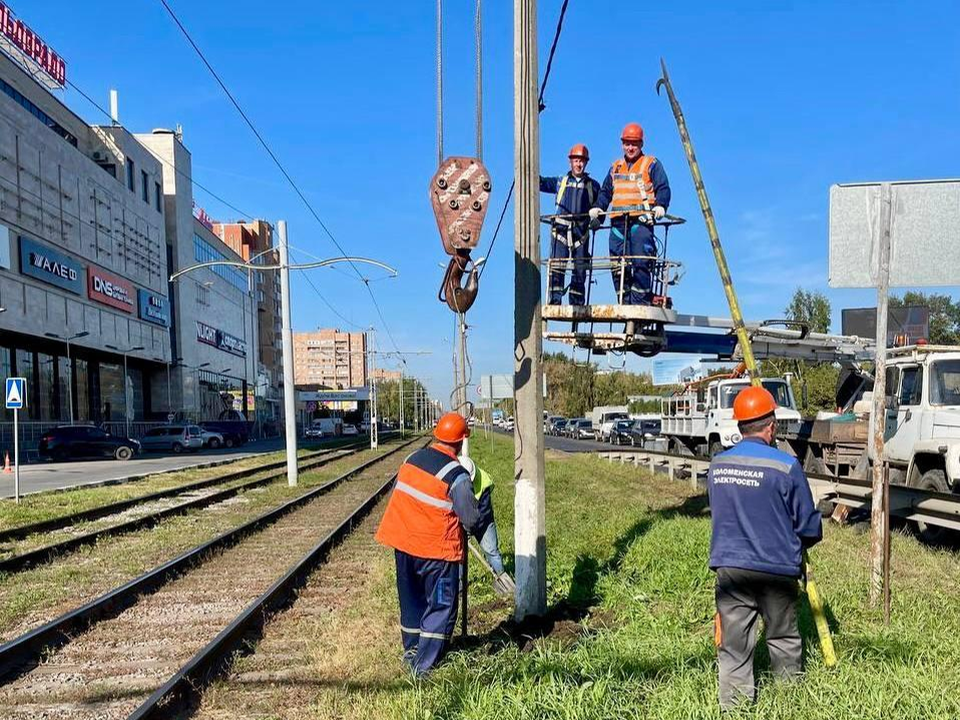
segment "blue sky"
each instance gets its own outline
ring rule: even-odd
[[[561,173],[570,144],[585,141],[594,158],[588,170],[600,180],[619,150],[618,134],[625,121],[639,121],[647,133],[646,151],[660,158],[672,182],[672,212],[690,220],[671,237],[671,255],[687,268],[674,300],[680,312],[723,315],[726,306],[670,108],[653,90],[664,55],[690,127],[745,314],[753,320],[779,316],[796,286],[827,292],[839,331],[839,308],[873,305],[873,293],[827,288],[827,195],[831,183],[864,180],[956,177],[960,148],[956,125],[960,112],[960,7],[951,2],[692,2],[666,5],[572,0],[541,117],[542,172]],[[169,1],[348,253],[375,257],[399,269],[399,278],[372,282],[398,347],[431,350],[434,355],[410,358],[409,367],[443,398],[450,391],[453,315],[436,298],[444,256],[427,197],[427,185],[436,168],[434,3],[430,1],[345,3],[294,1],[268,4],[243,0]],[[156,0],[87,2],[12,0],[12,8],[67,60],[70,79],[106,106],[109,88],[120,90],[121,121],[135,132],[182,123],[197,179],[251,216],[289,220],[290,240],[301,258],[339,254],[293,193]],[[484,2],[484,158],[494,182],[494,198],[478,254],[484,254],[513,173],[512,2]],[[509,213],[469,321],[474,375],[512,371],[513,224]],[[473,3],[447,1],[445,154],[473,153]],[[314,271],[313,280],[340,313],[358,326],[381,325],[363,287],[343,269]],[[331,313],[302,278],[294,276],[294,327],[299,330],[348,324]],[[542,72],[560,3],[540,2],[540,51]],[[234,220],[236,213],[198,191],[196,197],[216,219]],[[72,90],[65,101],[92,123],[103,119]],[[383,331],[379,345],[393,346]],[[647,367],[635,358],[627,367]]]

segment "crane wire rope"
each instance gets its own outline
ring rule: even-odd
[[[546,107],[543,101],[548,81],[551,73],[552,65],[562,31],[565,16],[570,0],[563,0],[559,15],[554,37],[552,42],[544,75],[539,92],[538,103],[539,112],[543,111]],[[492,239],[489,245],[485,256],[488,260],[478,271],[478,281],[489,264],[489,260],[498,235],[501,225],[515,189],[516,180],[514,178],[505,198],[498,222]]]
[[[181,32],[257,139],[306,208],[340,252],[342,257],[347,258],[345,250],[327,226],[246,113],[204,54],[166,0],[159,0]],[[362,274],[355,263],[347,260],[368,292],[383,326],[395,349],[399,350],[388,324],[386,322],[381,308],[367,278]]]

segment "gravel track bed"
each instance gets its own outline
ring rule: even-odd
[[[377,465],[230,549],[210,558],[198,567],[135,604],[115,618],[96,625],[53,654],[40,667],[0,689],[0,717],[16,720],[37,719],[112,720],[126,717],[184,663],[224,627],[388,478],[397,468],[393,461]]]
[[[191,717],[197,720],[252,720],[265,718],[291,720],[309,717],[337,717],[337,709],[317,707],[317,687],[348,688],[359,683],[386,679],[364,677],[363,671],[338,656],[343,642],[342,629],[331,627],[338,614],[356,612],[368,598],[371,584],[370,571],[383,554],[383,548],[372,539],[386,505],[385,498],[340,547],[333,552],[326,563],[314,571],[293,605],[269,621],[253,653],[237,660],[226,678],[213,684],[203,695],[199,708]],[[399,628],[390,627],[386,632],[396,636],[399,645]]]

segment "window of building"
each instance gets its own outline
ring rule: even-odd
[[[36,391],[34,368],[34,356],[33,352],[22,349],[17,349],[15,358],[16,362],[15,375],[26,378],[27,394],[25,415],[28,420],[39,420],[39,409],[37,403],[33,403],[33,395]]]
[[[55,371],[54,367],[55,357],[43,353],[38,353],[37,358],[38,384],[38,395],[34,400],[39,410],[38,420],[46,422],[58,420],[56,409],[55,385],[54,381]]]
[[[75,421],[87,421],[91,420],[90,411],[89,379],[88,360],[74,358],[73,361],[75,368],[75,387],[74,392],[77,399],[75,417]]]
[[[221,252],[199,235],[194,234],[195,260],[199,262],[207,262],[229,260],[233,259]],[[248,279],[246,273],[235,267],[223,265],[210,267],[214,273],[227,281],[242,292],[248,292]]]
[[[65,356],[58,357],[57,378],[57,396],[59,411],[59,420],[65,422],[70,420],[71,385],[70,370],[70,364]]]
[[[0,378],[12,377],[13,373],[10,348],[0,347]],[[7,411],[4,407],[0,407],[0,420],[7,421],[12,421],[12,411]]]
[[[73,146],[78,147],[78,139],[55,121],[21,93],[8,83],[0,78],[0,90],[9,97],[19,104],[38,120]]]
[[[149,204],[149,176],[145,170],[141,170],[141,194],[143,202]]]
[[[129,156],[126,160],[126,164],[127,186],[130,191],[135,191],[135,184],[134,186],[135,179],[135,171],[134,162]]]
[[[163,199],[162,190],[161,186],[159,182],[154,182],[155,196],[155,206],[157,211],[161,213],[163,212]]]
[[[208,307],[210,304],[209,296],[210,292],[209,287],[199,284],[197,287],[197,306],[203,308]]]
[[[99,368],[101,413],[102,420],[106,422],[113,421],[122,421],[124,417],[124,394],[123,371],[122,365],[116,364],[100,363]]]

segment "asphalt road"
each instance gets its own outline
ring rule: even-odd
[[[53,463],[36,463],[20,466],[20,494],[41,492],[77,486],[124,482],[146,475],[181,470],[192,467],[224,462],[279,450],[284,446],[281,438],[249,443],[239,449],[204,450],[200,452],[177,455],[166,455],[154,453],[143,454],[125,462],[110,459]],[[14,474],[0,474],[0,498],[10,498],[14,496]]]

